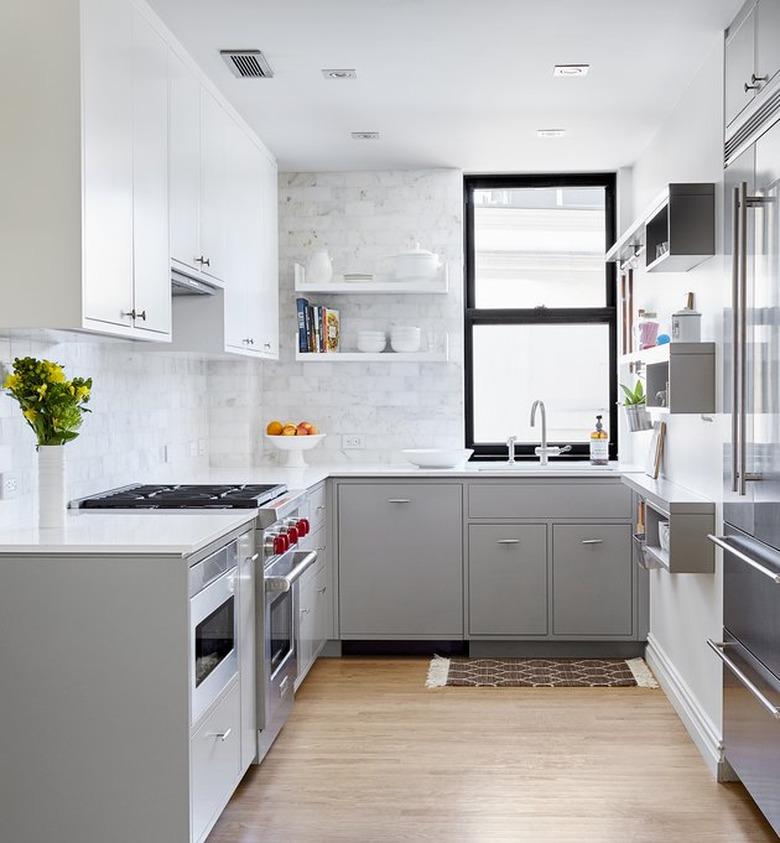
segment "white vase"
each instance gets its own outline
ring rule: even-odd
[[[307,285],[315,285],[326,284],[330,282],[333,276],[332,261],[326,249],[322,249],[317,251],[312,255],[307,264],[305,277]]]
[[[41,529],[61,528],[65,526],[66,506],[65,473],[65,445],[44,446],[39,445],[37,449],[38,453],[38,487],[39,509],[39,525]]]

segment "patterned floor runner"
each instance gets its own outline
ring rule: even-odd
[[[631,659],[513,658],[443,658],[435,655],[430,664],[426,685],[430,688],[447,686],[470,687],[634,687],[657,688],[659,684],[642,658]]]

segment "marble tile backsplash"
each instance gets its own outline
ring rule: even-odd
[[[309,462],[357,461],[390,462],[400,459],[400,450],[407,447],[461,446],[463,433],[462,299],[462,172],[455,170],[374,172],[280,173],[279,189],[281,350],[279,363],[264,363],[261,406],[264,420],[309,420],[329,435],[320,447],[306,455]],[[409,249],[416,243],[442,256],[449,264],[450,291],[448,295],[307,295],[310,301],[340,310],[343,349],[354,349],[358,329],[386,330],[393,324],[420,326],[424,347],[430,334],[441,345],[447,335],[451,357],[448,363],[308,363],[295,361],[296,321],[293,263],[306,261],[315,249],[327,248],[336,273],[387,271],[389,257]],[[365,447],[361,450],[342,450],[342,435],[361,435]],[[276,462],[279,453],[264,447],[262,461]]]
[[[14,358],[31,355],[62,362],[68,374],[94,377],[93,397],[79,437],[67,446],[67,480],[69,497],[77,497],[129,483],[154,479],[167,481],[209,467],[209,413],[208,363],[204,360],[147,349],[142,345],[59,333],[50,339],[20,337],[0,338],[0,378],[4,378]],[[31,522],[35,516],[37,475],[34,435],[22,418],[17,403],[0,392],[0,445],[11,448],[11,467],[19,488],[14,498],[0,501],[0,530]]]

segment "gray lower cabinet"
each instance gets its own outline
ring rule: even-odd
[[[632,633],[633,575],[631,544],[631,529],[629,525],[583,525],[557,524],[553,526],[552,579],[553,633],[557,636],[626,636]]]
[[[462,485],[458,484],[416,482],[409,483],[343,483],[338,485],[338,541],[340,634],[342,638],[431,639],[457,639],[463,637]]]
[[[547,526],[543,524],[501,525],[488,524],[476,525],[469,526],[469,635],[546,635],[548,631],[548,599]]]

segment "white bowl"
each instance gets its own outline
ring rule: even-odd
[[[418,327],[411,327],[395,326],[391,328],[391,336],[406,337],[417,337],[421,336],[421,329]]]
[[[419,337],[416,339],[400,339],[392,336],[391,341],[391,346],[393,351],[401,353],[414,353],[419,351],[421,347],[421,341]]]
[[[287,452],[286,460],[284,464],[288,467],[296,468],[305,467],[306,463],[303,457],[303,451],[309,450],[315,447],[325,438],[326,434],[318,434],[303,436],[294,436],[272,435],[265,434],[265,438],[271,442],[278,450]]]
[[[359,338],[357,344],[357,348],[359,352],[368,353],[376,353],[383,352],[386,347],[386,338],[383,337],[378,339],[364,338]]]
[[[467,462],[474,453],[473,449],[406,449],[401,451],[408,461],[422,468],[432,468],[441,469],[461,467]]]

